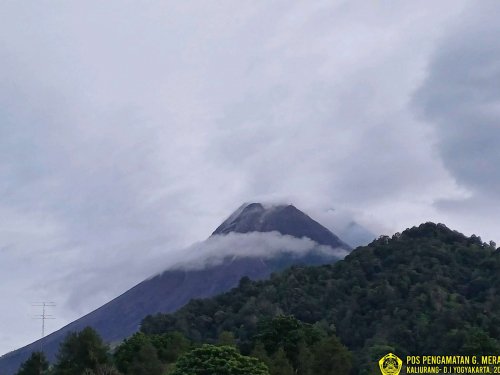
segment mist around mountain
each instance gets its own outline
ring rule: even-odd
[[[280,271],[292,265],[317,265],[333,262],[343,258],[352,249],[337,236],[292,205],[278,206],[264,206],[258,203],[243,205],[217,228],[209,238],[180,251],[171,253],[165,261],[163,270],[140,283],[108,303],[44,338],[43,343],[44,351],[49,361],[54,361],[60,344],[69,332],[78,332],[88,326],[94,328],[106,343],[117,343],[139,330],[141,320],[147,315],[152,314],[173,312],[195,298],[206,298],[226,291],[237,285],[240,279],[245,276],[255,280],[267,278],[274,272]],[[25,347],[0,357],[0,374],[12,374],[29,355],[40,348],[41,339]]]

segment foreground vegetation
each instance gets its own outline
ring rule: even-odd
[[[194,300],[174,314],[160,314],[144,318],[140,332],[129,338],[110,354],[100,341],[88,333],[72,334],[63,344],[59,356],[50,373],[55,374],[204,374],[319,374],[373,374],[378,359],[390,350],[400,356],[431,354],[498,354],[500,350],[500,254],[494,243],[484,244],[478,236],[467,237],[440,224],[426,223],[390,237],[383,236],[366,246],[354,250],[343,262],[319,267],[294,267],[265,281],[254,282],[244,277],[237,288],[211,299]],[[93,363],[77,359],[74,353],[85,353],[71,340],[89,341],[97,349],[91,356]],[[20,374],[33,374],[29,370],[21,369]],[[41,363],[40,358],[33,357],[29,361]]]
[[[42,353],[34,353],[21,367],[17,375],[49,374],[54,375],[117,375],[122,374],[145,375],[266,375],[275,374],[292,375],[298,372],[302,374],[348,374],[351,368],[351,359],[350,354],[334,335],[327,336],[322,331],[311,325],[305,324],[290,316],[278,316],[262,322],[253,341],[253,350],[250,356],[242,355],[232,334],[224,331],[215,345],[194,343],[179,333],[168,333],[160,335],[147,335],[141,332],[135,334],[126,340],[111,353],[109,349],[94,330],[89,327],[78,333],[70,334],[62,344],[55,365],[49,368],[49,364]]]

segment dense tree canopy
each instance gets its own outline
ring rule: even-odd
[[[217,346],[206,344],[193,350],[181,357],[177,362],[175,370],[171,375],[270,375],[266,365],[258,359],[241,355],[236,348],[229,346]]]

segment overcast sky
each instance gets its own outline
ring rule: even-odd
[[[236,208],[247,201],[289,202],[333,229],[339,217],[353,218],[376,234],[390,234],[425,221],[443,222],[451,228],[500,242],[500,145],[500,43],[499,3],[495,1],[285,1],[38,1],[3,1],[0,5],[0,245],[0,354],[28,343],[40,336],[40,323],[29,318],[38,312],[29,305],[36,300],[56,301],[56,320],[47,322],[50,332],[109,300],[152,273],[178,249],[204,239]]]

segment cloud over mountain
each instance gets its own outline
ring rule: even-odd
[[[303,238],[299,239],[289,235],[283,235],[277,232],[267,232],[265,233],[255,232],[249,233],[231,233],[224,235],[218,235],[212,236],[205,241],[196,243],[177,253],[173,253],[164,269],[201,269],[208,265],[212,266],[219,264],[228,257],[243,257],[241,256],[269,259],[275,257],[280,254],[288,254],[294,257],[302,256],[313,250],[340,259],[347,255],[348,250],[341,248],[332,248],[326,245],[320,245],[308,238]]]
[[[288,1],[150,2],[88,0],[84,2],[66,2],[51,6],[39,1],[3,2],[0,6],[0,232],[0,293],[11,302],[10,310],[2,312],[1,320],[11,322],[12,331],[0,331],[0,353],[38,337],[40,327],[30,319],[32,300],[49,299],[58,302],[56,323],[60,326],[99,305],[152,273],[174,251],[208,236],[226,214],[243,201],[290,201],[327,225],[337,222],[334,213],[345,214],[347,224],[353,219],[376,234],[389,233],[426,221],[444,222],[468,234],[473,232],[498,241],[498,213],[490,208],[499,201],[493,187],[498,180],[497,132],[493,121],[497,112],[497,26],[496,3],[448,0],[430,3],[404,2],[388,4],[342,1],[292,3]]]

